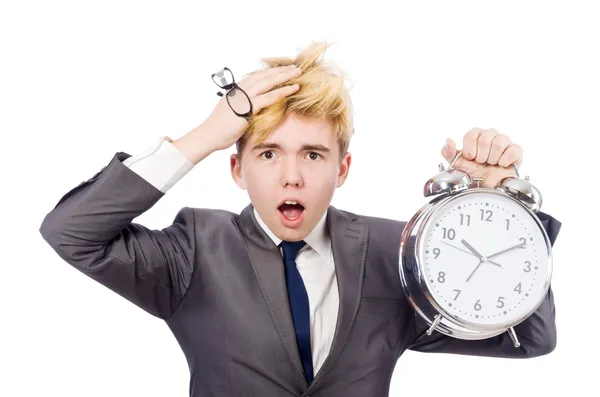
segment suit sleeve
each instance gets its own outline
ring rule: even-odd
[[[165,319],[175,311],[188,288],[194,269],[196,243],[194,213],[192,209],[185,207],[178,212],[172,224],[160,230],[152,230],[140,224],[132,223],[133,219],[151,208],[165,194],[122,162],[132,156],[123,152],[117,152],[109,163],[91,178],[67,192],[44,218],[39,230],[43,238],[61,258],[77,269],[156,317]]]
[[[429,326],[415,310],[414,313],[414,337],[408,349],[421,352],[429,352],[511,358],[529,358],[548,354],[554,350],[557,342],[557,335],[555,317],[555,308],[552,287],[550,287],[545,298],[535,312],[525,320],[514,327],[521,346],[516,348],[507,331],[501,334],[491,338],[480,340],[463,340],[450,337],[435,331],[429,336],[425,333]],[[538,214],[553,246],[562,225],[558,220],[543,212],[539,212]]]

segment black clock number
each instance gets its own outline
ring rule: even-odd
[[[480,301],[480,299],[476,301],[474,305],[474,309],[477,311],[480,311],[482,308],[481,304],[479,303]]]
[[[525,261],[525,264],[528,266],[524,269],[524,272],[530,272],[531,270],[531,262],[529,261]]]
[[[508,231],[510,226],[510,219],[506,219],[506,224],[507,222],[506,226],[506,230]]]
[[[481,220],[483,221],[486,214],[487,214],[487,219],[486,217],[485,221],[490,222],[491,222],[491,218],[493,214],[493,211],[491,210],[485,210],[481,209]]]
[[[464,214],[460,214],[461,220],[460,222],[461,226],[464,224],[464,220],[465,216]],[[467,222],[467,226],[470,226],[470,223],[471,215],[466,215]]]
[[[505,297],[498,297],[498,299],[497,303],[498,303],[497,307],[500,308],[504,307],[504,301]]]
[[[447,239],[454,240],[456,233],[454,229],[450,229],[448,230],[445,228],[443,228],[444,239],[449,238]]]
[[[520,295],[522,291],[521,288],[521,283],[519,283],[515,288],[513,291],[518,292]]]
[[[456,300],[460,294],[461,292],[461,290],[455,289],[454,288],[455,293],[456,291],[457,293],[454,299],[456,302]]]
[[[435,248],[434,247],[433,252],[435,256],[434,260],[435,259],[437,259],[439,257],[440,253],[441,252],[439,248]]]
[[[445,272],[441,271],[438,274],[438,282],[443,283],[446,281],[445,278]]]
[[[526,240],[527,242],[526,238],[520,238],[519,240],[523,246],[519,248],[525,249],[526,247]]]

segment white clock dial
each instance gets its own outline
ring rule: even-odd
[[[423,231],[420,255],[427,286],[438,305],[453,316],[474,325],[493,326],[508,324],[528,314],[542,297],[551,265],[547,244],[543,234],[532,215],[520,205],[502,194],[481,192],[476,194],[466,194],[449,201],[439,209]]]

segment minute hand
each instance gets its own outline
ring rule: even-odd
[[[519,244],[501,251],[488,256],[487,257],[488,259],[491,258],[495,257],[512,250],[514,249],[523,247],[526,243],[524,242]]]

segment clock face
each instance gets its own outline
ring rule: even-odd
[[[439,208],[423,230],[420,248],[421,266],[427,287],[439,306],[454,317],[474,325],[493,326],[508,324],[528,314],[544,295],[547,280],[551,271],[551,260],[544,235],[531,213],[502,193],[484,192],[466,193],[449,200]]]

